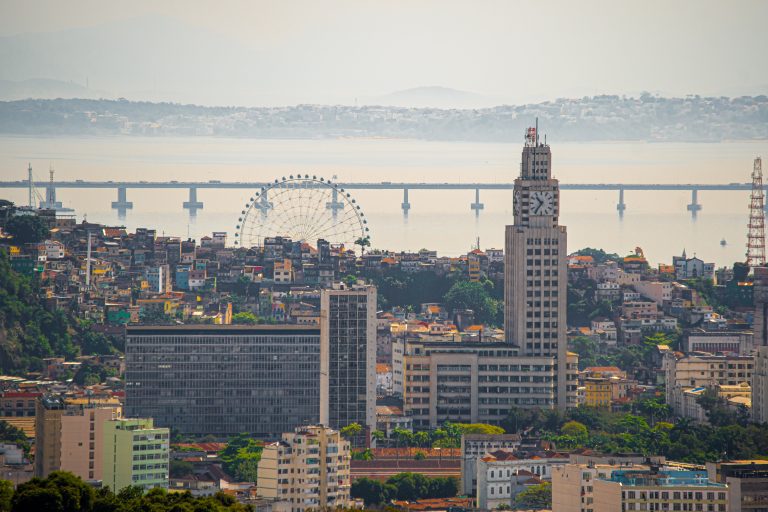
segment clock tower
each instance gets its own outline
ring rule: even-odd
[[[567,297],[566,228],[559,225],[560,199],[558,180],[552,178],[551,169],[552,158],[549,145],[539,142],[538,128],[529,128],[526,133],[519,178],[514,181],[514,224],[506,226],[505,247],[505,335],[507,343],[517,346],[521,356],[541,356],[554,358],[556,381],[555,399],[558,408],[566,408],[567,371],[566,303]]]

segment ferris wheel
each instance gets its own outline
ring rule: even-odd
[[[314,243],[320,238],[332,244],[342,244],[347,248],[352,248],[356,243],[362,246],[369,245],[369,230],[365,216],[360,207],[347,191],[332,182],[321,177],[305,175],[292,176],[276,179],[273,183],[264,186],[248,200],[238,219],[235,236],[235,245],[248,248],[264,246],[264,238],[282,236],[297,241]]]

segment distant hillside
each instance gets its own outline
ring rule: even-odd
[[[30,79],[21,81],[0,80],[0,100],[6,101],[26,99],[53,99],[62,98],[66,99],[79,98],[87,98],[91,99],[106,98],[110,98],[110,95],[100,91],[95,91],[76,83],[57,80],[45,79]]]
[[[390,106],[342,106],[300,105],[292,107],[207,107],[177,104],[85,99],[25,100],[0,103],[0,133],[34,135],[97,135],[210,136],[264,138],[309,138],[376,137],[476,141],[518,141],[523,130],[537,119],[552,139],[560,141],[627,140],[638,141],[707,141],[768,139],[768,97],[708,98],[693,96],[682,98],[662,98],[645,94],[638,98],[602,96],[558,100],[545,103],[472,109],[413,108]]]

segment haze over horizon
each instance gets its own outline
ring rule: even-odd
[[[470,107],[525,103],[596,94],[638,95],[644,91],[670,96],[694,94],[721,96],[755,95],[768,93],[768,70],[759,59],[768,45],[768,33],[761,27],[768,14],[768,2],[743,1],[736,10],[714,1],[669,3],[660,1],[619,3],[550,1],[537,3],[496,1],[477,4],[432,1],[379,3],[370,1],[317,3],[304,0],[280,3],[229,1],[213,10],[202,2],[95,2],[63,3],[47,0],[29,2],[4,2],[0,8],[0,81],[22,95],[44,95],[46,83],[58,93],[56,81],[64,82],[70,97],[106,97],[216,105],[268,106],[304,103],[327,104],[394,104],[406,106]]]

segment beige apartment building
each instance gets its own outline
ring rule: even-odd
[[[121,417],[122,410],[118,399],[100,399],[74,398],[66,399],[59,397],[45,396],[38,399],[36,414],[36,443],[35,476],[45,477],[54,471],[62,470],[71,472],[87,481],[97,481],[103,479],[103,466],[104,428],[105,422]]]
[[[298,427],[293,433],[283,433],[281,441],[265,445],[258,467],[258,496],[279,500],[276,509],[297,512],[313,509],[334,509],[338,507],[348,508],[350,504],[350,462],[351,458],[350,443],[341,437],[339,432],[323,426]]]
[[[752,412],[754,421],[760,423],[768,423],[768,346],[761,346],[757,348],[755,359],[754,371],[752,379]]]
[[[599,479],[610,479],[614,471],[623,470],[650,470],[650,466],[644,463],[647,458],[640,456],[607,456],[585,457],[571,455],[570,463],[554,467],[552,473],[552,509],[561,512],[595,512],[595,496],[594,489],[595,481]],[[654,459],[655,463],[663,462],[663,457]]]
[[[678,357],[680,353],[668,352],[665,356],[663,363],[666,382],[666,401],[678,415],[686,415],[686,392],[698,388],[725,386],[737,386],[743,383],[751,384],[755,359],[750,356],[718,356],[702,353]]]
[[[487,342],[409,342],[406,349],[404,379],[404,407],[406,415],[412,417],[415,429],[435,428],[447,421],[456,422],[497,424],[506,417],[511,406],[526,407],[552,408],[556,406],[557,359],[553,356],[520,356],[517,348],[507,343]],[[576,404],[578,383],[578,355],[568,352],[564,372],[566,376],[568,402]]]

